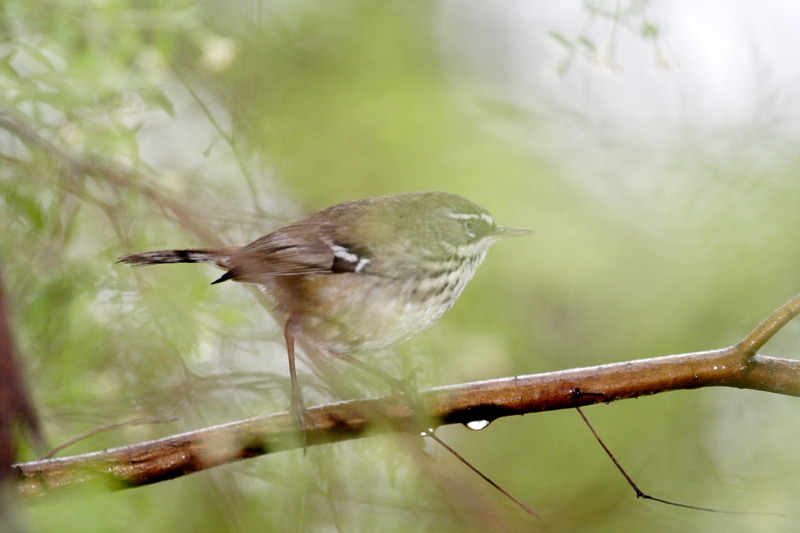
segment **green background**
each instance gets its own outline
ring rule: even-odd
[[[436,2],[132,2],[33,2],[6,0],[0,22],[0,110],[18,126],[0,129],[0,257],[26,378],[53,446],[100,425],[145,417],[177,417],[173,422],[132,426],[83,440],[63,453],[87,452],[285,409],[288,391],[282,335],[251,292],[235,285],[208,286],[218,272],[198,265],[133,270],[113,262],[122,254],[149,249],[243,243],[336,202],[408,190],[445,190],[462,194],[489,209],[500,223],[535,228],[534,235],[497,244],[458,303],[437,325],[396,350],[372,359],[392,373],[416,373],[420,387],[564,369],[731,345],[799,289],[797,153],[756,127],[678,137],[607,138],[567,112],[535,113],[475,99],[438,45]],[[274,455],[135,490],[108,492],[103,487],[19,507],[30,531],[599,531],[795,531],[799,523],[797,399],[749,391],[711,389],[671,393],[585,409],[602,436],[643,489],[659,497],[726,510],[786,513],[786,517],[698,513],[638,500],[572,410],[502,419],[480,432],[450,426],[439,433],[495,481],[540,512],[542,522],[525,515],[443,452],[426,443],[437,464],[423,469],[403,439],[387,436]],[[771,355],[795,357],[800,327],[791,323],[764,351]],[[577,120],[591,146],[565,135],[559,124]],[[26,131],[48,140],[46,145],[31,142]],[[37,452],[23,447],[23,459],[34,459]]]

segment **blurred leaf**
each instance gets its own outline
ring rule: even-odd
[[[172,118],[176,118],[176,114],[173,102],[166,94],[162,88],[156,87],[151,87],[140,90],[138,93],[147,105],[153,109],[164,111]]]
[[[572,41],[564,36],[563,34],[556,32],[551,31],[547,33],[550,38],[567,49],[568,50],[572,51],[575,47]]]

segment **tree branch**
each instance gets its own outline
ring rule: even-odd
[[[341,402],[310,408],[305,439],[301,439],[292,416],[287,412],[202,429],[143,443],[71,457],[35,461],[14,466],[20,492],[31,498],[91,481],[106,480],[121,488],[145,485],[248,458],[300,447],[304,441],[309,446],[359,438],[380,433],[405,431],[417,434],[429,427],[484,420],[489,421],[506,416],[569,408],[655,394],[674,390],[716,386],[726,386],[800,396],[800,361],[763,356],[754,353],[800,311],[800,294],[767,318],[738,344],[727,348],[547,373],[498,379],[435,388],[420,393],[419,399],[431,420],[421,420],[403,396]]]

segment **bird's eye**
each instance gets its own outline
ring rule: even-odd
[[[464,221],[464,228],[468,234],[469,236],[474,238],[476,236],[475,229],[475,221],[471,220],[468,220]]]

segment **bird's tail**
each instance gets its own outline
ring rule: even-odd
[[[118,263],[125,263],[137,266],[143,266],[155,264],[176,263],[208,263],[226,270],[230,268],[230,258],[236,248],[222,248],[220,249],[181,249],[152,251],[133,254],[123,256],[118,259]]]

